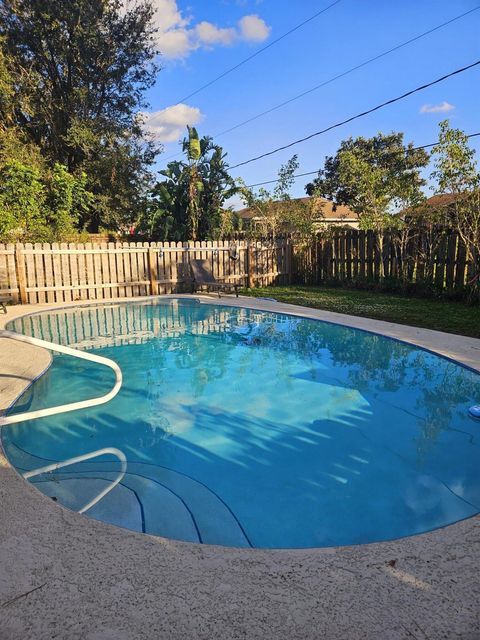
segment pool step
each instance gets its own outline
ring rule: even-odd
[[[126,473],[120,484],[88,511],[89,516],[112,524],[147,533],[185,541],[244,547],[252,546],[240,523],[222,499],[200,482],[177,471],[156,465],[132,462],[128,464]],[[32,478],[31,482],[47,495],[53,497],[66,507],[78,511],[105,487],[105,483],[111,482],[118,476],[119,462],[106,458],[79,463],[52,473]],[[39,468],[50,462],[15,447],[15,465],[22,470]]]
[[[35,478],[30,481],[43,493],[64,506],[74,511],[78,511],[94,497],[100,493],[106,486],[106,478],[94,476],[90,477],[79,477],[74,474],[64,474],[60,477],[55,474],[55,479],[49,479],[53,474],[45,474],[44,476]],[[134,492],[124,485],[120,483],[96,505],[87,512],[90,516],[108,523],[137,531],[143,531],[143,521],[141,505]],[[108,479],[113,479],[117,475],[112,473]]]

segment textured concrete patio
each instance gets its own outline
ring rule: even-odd
[[[391,542],[340,548],[303,550],[247,550],[181,543],[119,529],[64,509],[23,480],[0,453],[0,640],[67,640],[214,639],[284,640],[305,639],[431,640],[450,639],[475,640],[480,638],[480,520],[478,516],[436,531]],[[221,303],[290,313],[367,329],[417,344],[457,360],[480,371],[480,340],[249,298],[222,298]],[[49,366],[50,355],[43,350],[0,338],[0,410],[5,410],[24,388]],[[8,315],[1,317],[0,324],[19,316],[60,305],[10,306]],[[212,303],[216,299],[194,296]]]

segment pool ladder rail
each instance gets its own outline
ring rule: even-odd
[[[114,489],[123,479],[127,470],[127,460],[125,454],[118,448],[108,447],[85,454],[29,471],[22,474],[25,479],[32,478],[46,473],[50,473],[59,470],[59,469],[105,455],[110,454],[118,458],[121,464],[121,468],[116,478],[95,497],[79,510],[78,513],[84,513],[98,503],[104,497]]]
[[[56,415],[107,403],[117,395],[122,385],[122,373],[120,368],[114,361],[107,358],[43,340],[6,330],[0,330],[0,337],[8,338],[57,352],[100,364],[111,368],[115,374],[115,384],[107,394],[99,397],[81,401],[33,411],[25,412],[9,416],[0,416],[0,427],[29,420]],[[109,454],[118,458],[121,464],[121,469],[116,478],[95,497],[77,512],[84,513],[90,509],[109,493],[121,482],[125,475],[127,468],[127,460],[125,454],[117,448],[108,447],[23,473],[23,477],[27,479],[95,458]]]
[[[51,416],[72,411],[88,408],[106,403],[113,399],[118,393],[122,385],[123,379],[121,369],[113,360],[100,356],[43,340],[6,330],[0,330],[0,337],[5,337],[60,353],[100,364],[111,368],[115,374],[115,383],[112,389],[106,394],[99,397],[81,401],[38,410],[21,413],[9,416],[0,416],[0,427],[33,419]]]

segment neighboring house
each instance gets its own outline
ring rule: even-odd
[[[358,229],[359,225],[358,217],[349,207],[342,205],[335,205],[333,202],[321,197],[305,197],[291,200],[294,207],[295,203],[301,202],[311,206],[312,214],[315,223],[319,228],[336,226],[353,228]],[[256,212],[249,208],[245,208],[235,212],[242,220],[245,226],[255,226],[260,223],[260,218]],[[278,203],[283,207],[287,206],[284,200]]]
[[[449,218],[451,221],[455,203],[468,196],[466,194],[437,194],[428,198],[418,206],[404,210],[402,216],[407,221],[415,221],[420,225],[449,226]]]

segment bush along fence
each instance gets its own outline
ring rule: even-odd
[[[200,242],[65,244],[0,244],[0,296],[11,296],[13,302],[30,303],[56,303],[187,292],[191,291],[192,281],[189,263],[193,259],[208,260],[217,279],[247,287],[294,284],[322,285],[326,284],[367,286],[380,283],[387,287],[423,293],[441,292],[460,297],[468,297],[480,276],[479,255],[468,262],[464,245],[455,233],[442,230],[404,235],[392,232],[380,236],[370,231],[347,230],[334,232],[300,243],[290,238],[271,240],[204,241]]]
[[[214,276],[219,280],[239,284],[246,287],[267,286],[273,283],[289,284],[291,276],[291,240],[283,239],[275,242],[247,241],[207,241],[197,242],[69,244],[0,244],[0,296],[10,296],[14,302],[35,304],[94,300],[185,292],[191,291],[192,281],[189,263],[193,259],[204,259],[210,262]]]
[[[444,230],[421,231],[405,234],[396,231],[379,235],[372,231],[347,230],[317,237],[314,241],[294,248],[292,282],[299,284],[317,285],[324,284],[351,284],[362,286],[383,284],[384,288],[435,295],[441,293],[461,298],[470,298],[475,288],[477,297],[480,278],[480,245],[473,260],[468,261],[464,244],[455,232]]]

